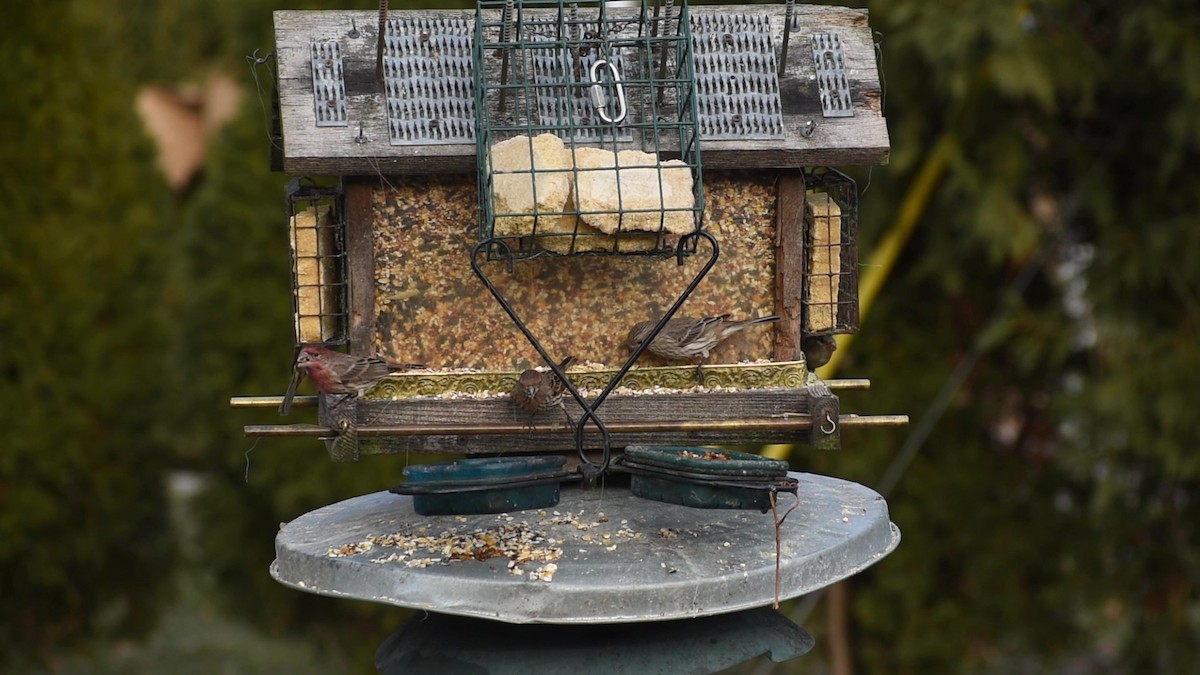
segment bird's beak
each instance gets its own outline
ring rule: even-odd
[[[526,387],[525,391],[528,398],[533,398],[536,396],[537,391],[537,387]]]

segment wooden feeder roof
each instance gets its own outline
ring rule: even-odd
[[[378,14],[371,11],[275,11],[282,169],[289,174],[352,175],[456,173],[475,174],[477,149],[474,137],[464,125],[439,130],[437,139],[393,140],[384,88],[375,79]],[[881,107],[881,92],[874,45],[866,10],[831,6],[795,5],[787,52],[777,90],[782,121],[768,121],[775,137],[736,138],[736,132],[699,128],[705,168],[716,169],[885,164],[888,160],[889,138]],[[731,19],[759,31],[746,49],[772,46],[774,55],[766,58],[773,65],[782,53],[786,7],[779,5],[709,5],[688,7],[697,58],[704,57],[705,31],[724,30]],[[389,18],[426,25],[449,26],[456,36],[443,42],[447,53],[438,58],[454,58],[460,71],[468,62],[468,36],[475,26],[474,10],[393,10]],[[849,85],[821,91],[819,83],[828,79],[830,64],[843,66],[831,73]],[[724,36],[724,45],[736,51],[745,43]],[[456,90],[459,102],[469,100]],[[822,92],[828,103],[823,110]]]

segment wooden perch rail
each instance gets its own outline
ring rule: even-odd
[[[282,402],[283,396],[236,396],[230,398],[230,406],[234,408],[277,408]],[[830,389],[835,391],[850,390],[865,390],[870,388],[870,380],[865,378],[852,378],[825,381]],[[292,407],[317,407],[319,398],[315,396],[295,396],[293,400]]]
[[[670,432],[679,433],[696,431],[811,430],[814,422],[805,414],[788,418],[749,419],[743,420],[619,422],[606,423],[606,428],[613,433],[649,433]],[[488,424],[402,425],[374,425],[356,427],[356,433],[361,437],[415,436],[451,435],[455,436],[545,434],[569,435],[574,430],[561,424],[536,427],[511,423]],[[244,432],[247,437],[327,437],[337,435],[335,429],[319,425],[298,424],[294,425],[245,425]],[[855,428],[903,426],[908,424],[908,415],[842,415],[838,421],[839,426]],[[589,433],[597,433],[595,426],[587,428]]]
[[[596,413],[609,433],[608,444],[615,448],[650,441],[662,445],[724,445],[752,443],[801,443],[822,450],[838,449],[842,427],[895,426],[908,423],[905,416],[866,416],[842,415],[834,389],[866,389],[870,383],[866,379],[813,382],[802,388],[779,388],[672,392],[651,394],[613,394]],[[422,396],[407,398],[359,398],[321,397],[317,425],[246,425],[247,436],[340,438],[344,424],[352,424],[356,431],[353,453],[330,453],[335,461],[351,461],[363,454],[435,453],[520,453],[559,452],[573,443],[573,427],[566,426],[562,411],[554,408],[540,412],[531,420],[516,410],[507,396],[452,398]],[[230,403],[236,407],[277,408],[280,396],[234,398]],[[593,422],[589,423],[582,440],[588,450],[603,448],[606,441]],[[564,405],[575,421],[585,413],[574,400],[566,400]]]

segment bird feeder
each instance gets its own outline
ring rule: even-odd
[[[802,343],[808,338],[858,330],[857,186],[838,167],[885,164],[890,149],[866,10],[793,4],[689,6],[686,2],[566,2],[562,0],[478,0],[474,10],[282,11],[275,12],[279,165],[288,174],[323,178],[294,182],[287,195],[296,346],[321,342],[360,356],[424,366],[388,375],[360,396],[304,397],[298,404],[318,404],[318,424],[249,425],[248,436],[323,436],[334,461],[353,461],[365,454],[453,453],[465,456],[574,455],[577,462],[525,475],[523,467],[463,461],[467,476],[442,474],[392,487],[438,513],[455,510],[454,491],[489,493],[461,499],[473,515],[490,503],[529,504],[532,495],[558,502],[559,483],[593,483],[618,474],[636,479],[640,499],[692,510],[770,510],[779,496],[805,489],[794,472],[741,455],[719,468],[700,446],[795,442],[826,450],[840,447],[842,428],[903,425],[905,417],[843,414],[836,391],[867,386],[865,380],[821,380],[806,361]],[[647,351],[675,317],[779,318],[747,328],[705,351],[702,368],[653,356]],[[523,369],[547,369],[562,380],[569,425],[558,410],[520,414],[508,396]],[[862,556],[879,557],[896,545],[884,510],[875,514]],[[644,343],[626,344],[630,327],[650,319],[655,326]],[[274,405],[278,398],[235,399],[237,405]],[[510,494],[505,480],[537,491]],[[570,354],[575,364],[564,371],[557,365]]]
[[[800,347],[804,337],[855,332],[858,327],[857,198],[854,182],[832,165],[883,164],[889,152],[870,31],[863,10],[798,5],[708,6],[481,0],[476,10],[403,10],[385,16],[355,11],[276,12],[278,122],[284,172],[333,178],[337,183],[297,182],[288,192],[296,344],[330,343],[354,354],[428,366],[420,372],[395,374],[363,397],[323,408],[318,427],[254,426],[251,434],[313,434],[333,438],[354,427],[354,442],[328,443],[334,461],[401,452],[553,452],[574,439],[586,465],[606,466],[612,449],[631,444],[798,443],[836,449],[842,429],[895,423],[897,418],[842,415],[835,391],[867,383],[813,379]],[[649,318],[780,315],[772,326],[748,329],[713,349],[699,387],[688,380],[689,366],[645,356],[633,364],[623,339],[632,324]],[[580,429],[562,429],[549,411],[526,423],[504,396],[525,367],[550,367],[568,353],[576,357],[567,404]]]

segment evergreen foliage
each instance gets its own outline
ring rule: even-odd
[[[8,212],[0,232],[0,321],[7,346],[0,354],[0,406],[5,412],[5,448],[0,454],[0,551],[0,653],[20,649],[43,652],[63,636],[145,624],[153,615],[159,581],[172,558],[163,516],[164,471],[171,459],[159,436],[161,388],[168,334],[161,293],[167,265],[160,243],[169,236],[167,193],[153,166],[153,150],[140,133],[132,105],[133,83],[118,76],[107,51],[116,50],[122,35],[88,13],[60,6],[57,13],[23,5],[6,9],[7,18],[20,27],[0,49],[5,64],[0,85],[12,102],[0,131],[0,161],[5,169],[0,194]]]
[[[978,344],[984,354],[889,502],[905,539],[893,556],[854,581],[855,655],[862,672],[1187,672],[1200,662],[1195,524],[1200,516],[1193,494],[1200,485],[1194,453],[1200,422],[1188,405],[1197,395],[1190,376],[1200,356],[1200,195],[1196,178],[1180,168],[1194,165],[1200,153],[1200,46],[1193,37],[1200,13],[1184,2],[1148,2],[1133,6],[1058,1],[935,3],[883,0],[871,4],[873,28],[880,32],[894,161],[870,174],[870,188],[861,199],[866,250],[890,225],[919,165],[939,141],[951,147],[947,169],[898,270],[866,321],[843,372],[872,377],[871,392],[844,399],[881,412],[908,411],[916,424],[952,369]],[[904,437],[875,433],[847,438],[845,453],[818,460],[821,469],[875,483]],[[1011,281],[1029,263],[1040,270],[1026,291],[1012,294]]]

